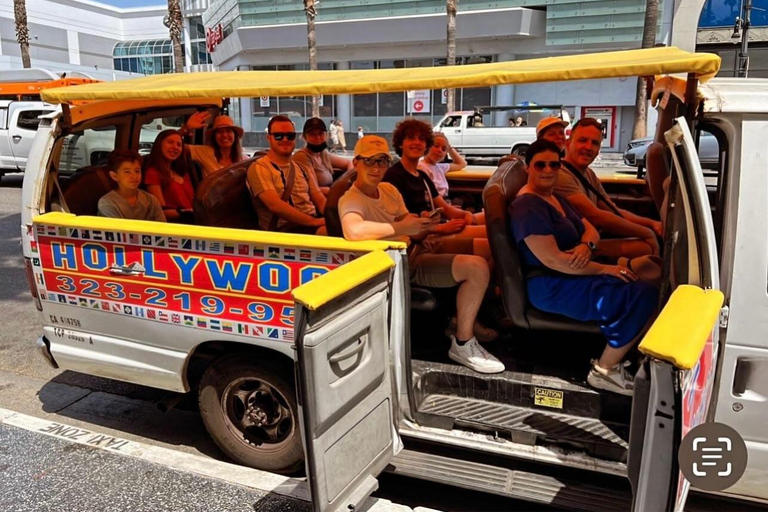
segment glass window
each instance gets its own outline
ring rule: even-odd
[[[479,88],[462,89],[461,94],[461,110],[473,110],[475,107],[491,105],[491,87],[481,87]]]
[[[37,131],[40,121],[39,116],[51,112],[51,110],[29,110],[20,112],[17,121],[17,127],[21,129],[33,131]]]
[[[61,152],[59,158],[59,172],[64,175],[68,175],[84,167],[99,165],[104,165],[110,152],[115,149],[116,126],[105,126],[94,129],[90,129],[68,135],[64,138]]]
[[[194,40],[195,39],[205,39],[205,29],[202,21],[202,17],[197,16],[188,18],[190,27],[190,38]]]
[[[768,77],[768,48],[750,48],[748,52],[749,61],[748,76],[751,78],[764,78]]]
[[[352,96],[353,110],[355,116],[377,116],[377,101],[376,94],[360,94]]]

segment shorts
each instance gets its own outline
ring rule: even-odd
[[[448,288],[456,286],[460,283],[453,278],[452,269],[453,261],[458,254],[473,254],[473,239],[459,239],[444,237],[428,237],[428,239],[418,244],[414,244],[409,252],[409,262],[411,282],[423,286],[431,288]]]

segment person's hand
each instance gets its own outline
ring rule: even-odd
[[[432,232],[441,234],[445,235],[449,235],[458,233],[463,230],[466,224],[464,219],[453,219],[443,224],[436,225],[432,230]]]
[[[319,218],[313,218],[311,223],[310,224],[311,227],[320,227],[325,225],[325,219],[321,217]]]
[[[663,232],[662,225],[660,221],[652,221],[652,225],[651,228],[654,233],[659,237],[663,237]]]
[[[475,222],[475,218],[473,213],[465,210],[464,215],[464,220],[467,226],[468,225],[473,225],[477,222]]]
[[[200,111],[191,115],[188,119],[185,125],[189,130],[195,130],[206,126],[211,116],[209,112],[205,111]]]
[[[629,269],[625,267],[618,265],[604,265],[602,269],[602,275],[609,275],[617,278],[627,283],[637,281],[638,277]]]
[[[584,243],[580,243],[582,244],[577,245],[573,250],[569,251],[570,255],[569,264],[572,269],[580,269],[587,265],[591,261],[592,257],[592,250]]]
[[[401,226],[404,233],[409,236],[419,236],[425,234],[434,224],[433,220],[427,217],[416,217],[408,214],[401,222]]]

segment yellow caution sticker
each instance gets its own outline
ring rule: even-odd
[[[542,388],[534,388],[534,404],[545,407],[561,409],[563,408],[563,391],[554,390]]]

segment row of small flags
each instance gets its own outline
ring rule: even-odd
[[[251,324],[163,311],[156,309],[102,300],[48,292],[46,297],[49,301],[54,302],[126,315],[179,325],[228,333],[239,334],[285,341],[293,341],[293,329],[288,329],[276,327],[262,326]]]
[[[97,230],[37,225],[37,235],[65,237],[76,239],[122,243],[145,246],[244,256],[251,256],[289,261],[312,262],[332,264],[343,264],[353,260],[357,257],[354,253],[321,251],[297,248],[270,246],[257,246],[249,244],[231,243],[167,236],[128,233]],[[38,253],[38,245],[37,241],[31,241],[31,249],[33,253]]]

